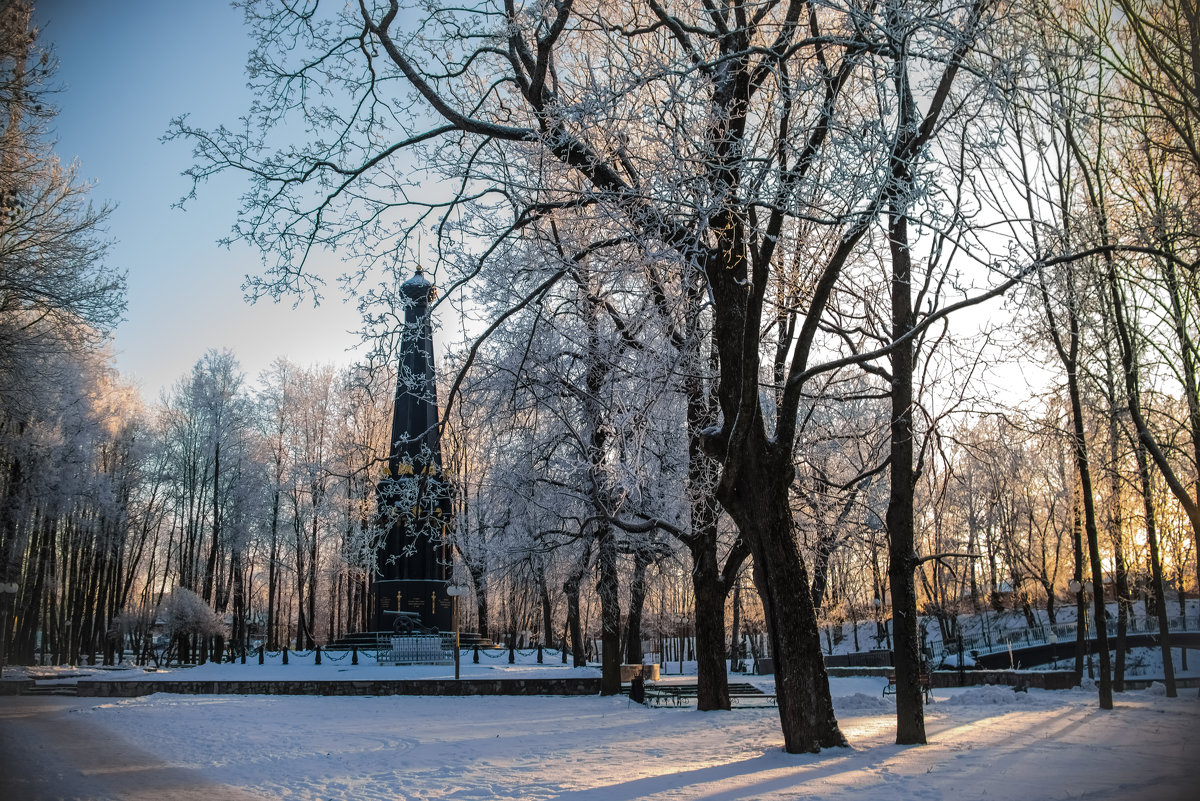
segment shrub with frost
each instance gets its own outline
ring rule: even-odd
[[[157,613],[157,620],[170,635],[183,634],[194,634],[202,636],[224,634],[224,625],[221,619],[205,601],[193,591],[183,588],[177,588],[160,602]]]

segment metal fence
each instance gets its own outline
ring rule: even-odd
[[[1021,647],[1072,641],[1076,639],[1078,626],[1076,622],[1049,625],[1045,624],[1030,627],[985,629],[980,635],[962,637],[962,652],[968,654],[972,652],[989,653],[1004,650],[1010,647]],[[1130,616],[1127,621],[1127,634],[1157,633],[1159,629],[1158,617],[1153,616]],[[956,643],[933,642],[932,649],[937,662],[959,653]],[[1180,615],[1168,616],[1168,631],[1196,631],[1197,625]],[[1105,629],[1110,639],[1116,637],[1118,621],[1115,615],[1106,621]],[[1088,638],[1095,638],[1097,631],[1094,620],[1088,620]]]
[[[444,664],[453,662],[454,642],[453,635],[418,635],[414,636],[398,636],[387,638],[380,638],[377,660],[378,664]]]

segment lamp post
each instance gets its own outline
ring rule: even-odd
[[[460,676],[460,626],[458,610],[458,598],[467,594],[470,590],[469,588],[461,585],[450,585],[446,591],[449,596],[453,598],[452,614],[454,622],[454,654],[455,680],[459,682]]]
[[[1083,634],[1085,642],[1087,670],[1089,679],[1094,679],[1094,675],[1089,632],[1090,627],[1088,618],[1090,597],[1093,587],[1092,581],[1081,582],[1073,578],[1068,584],[1069,589],[1081,597],[1083,613]]]
[[[14,582],[0,583],[0,605],[3,609],[3,614],[0,618],[1,629],[0,630],[0,677],[2,677],[4,668],[7,663],[7,637],[9,625],[9,604],[14,600],[20,586]]]

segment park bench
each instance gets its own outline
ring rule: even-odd
[[[646,703],[651,706],[671,706],[676,707],[689,706],[697,697],[699,687],[695,684],[667,684],[647,687],[645,691]],[[777,702],[775,694],[767,694],[750,683],[730,683],[729,688],[731,706],[742,708],[751,708],[757,706],[775,706]]]
[[[931,674],[927,671],[923,671],[918,674],[918,680],[920,689],[924,695],[925,703],[932,703],[932,698],[931,691],[932,687]],[[883,689],[883,696],[893,695],[897,692],[896,677],[893,672],[887,675],[888,683]]]

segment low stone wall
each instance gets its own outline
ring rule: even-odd
[[[6,679],[0,681],[0,696],[7,695],[20,695],[25,694],[34,687],[34,681],[31,679]]]
[[[866,666],[883,667],[892,666],[892,652],[884,649],[870,651],[842,654],[824,655],[824,662],[827,668],[834,667],[862,667]]]
[[[1125,689],[1130,690],[1144,690],[1154,683],[1165,684],[1165,677],[1154,677],[1136,676],[1136,677],[1125,677]],[[1200,677],[1176,677],[1176,684],[1177,689],[1187,689],[1200,687]]]
[[[1040,672],[1005,670],[965,670],[963,671],[932,671],[931,680],[934,687],[944,688],[986,685],[995,685],[1016,686],[1022,683],[1029,687],[1048,690],[1070,689],[1076,685],[1073,671],[1038,671]]]
[[[1030,687],[1041,689],[1069,689],[1075,686],[1073,671],[1046,671],[980,670],[948,671],[942,670],[931,672],[931,681],[934,687],[942,688],[963,687],[983,685],[999,685],[1014,686],[1023,683]],[[895,673],[895,668],[887,667],[826,667],[828,675],[834,677],[868,676],[879,677],[887,677]]]
[[[595,677],[563,677],[527,679],[445,679],[314,681],[120,681],[80,680],[77,684],[77,695],[91,697],[137,697],[156,693],[234,695],[309,695],[334,696],[409,695],[460,696],[493,695],[597,695],[600,691],[600,679]]]

